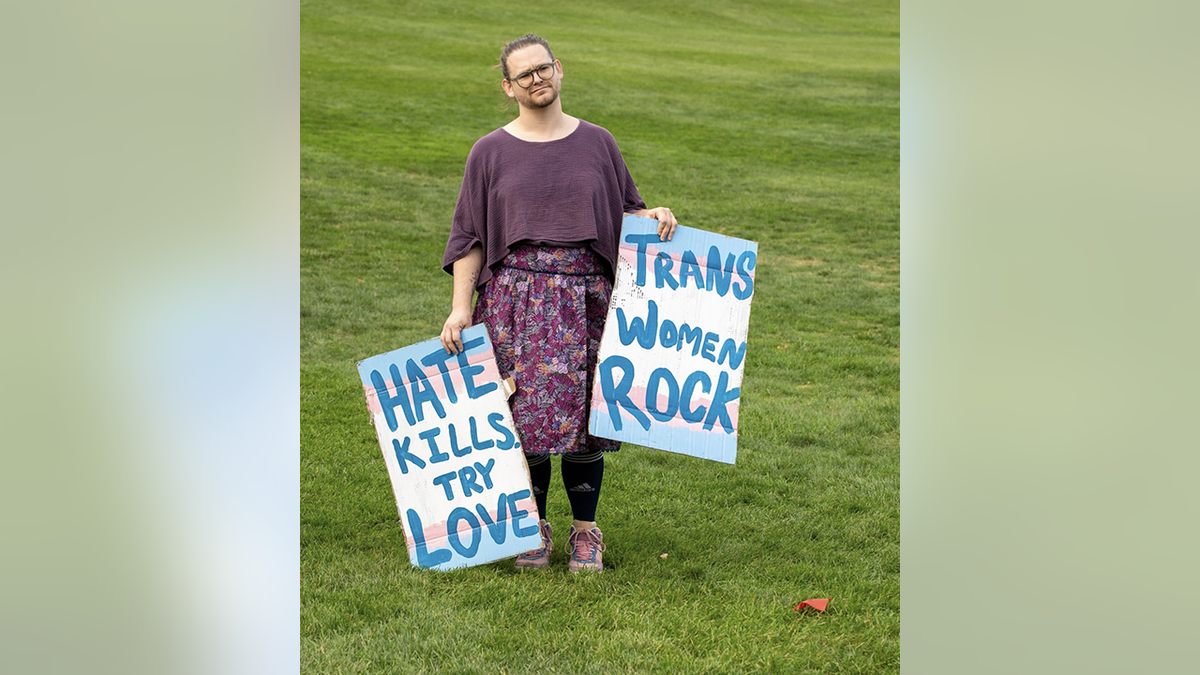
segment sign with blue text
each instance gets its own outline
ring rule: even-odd
[[[536,505],[532,497],[528,471],[507,401],[512,381],[500,381],[493,350],[484,326],[476,325],[462,331],[463,350],[457,355],[448,354],[438,338],[360,361],[358,368],[375,430],[385,461],[405,533],[409,558],[414,566],[442,570],[478,565],[517,555],[541,545]]]
[[[626,215],[621,235],[616,280],[599,352],[592,397],[589,430],[593,435],[732,464],[736,459],[739,404],[757,254],[757,243],[679,225],[671,241],[659,241],[655,219]]]

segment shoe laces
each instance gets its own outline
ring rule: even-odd
[[[551,529],[549,523],[547,523],[540,528],[541,541],[542,543],[541,547],[532,551],[522,553],[517,557],[522,559],[537,558],[547,555],[549,547],[552,541]]]
[[[572,548],[572,556],[577,560],[587,563],[594,563],[598,553],[603,552],[606,548],[602,541],[602,534],[597,530],[574,530],[569,537],[569,542]]]
[[[545,556],[547,552],[545,546],[542,547],[531,551],[529,551],[519,554],[518,558],[523,559],[536,559]]]

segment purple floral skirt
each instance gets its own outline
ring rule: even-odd
[[[616,451],[620,442],[589,436],[587,428],[592,380],[612,289],[603,260],[588,248],[520,246],[505,257],[481,293],[474,309],[473,322],[487,325],[502,376],[512,375],[518,388],[510,403],[524,452],[531,454],[567,454],[593,450]]]

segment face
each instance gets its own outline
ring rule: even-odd
[[[555,66],[553,75],[547,80],[542,80],[539,75],[533,74],[533,83],[526,89],[519,86],[511,80],[502,80],[502,86],[509,97],[517,100],[518,104],[526,108],[539,109],[551,106],[558,98],[563,74],[560,62],[551,59],[546,49],[540,45],[532,45],[510,53],[506,62],[510,77],[515,78],[522,72],[533,70],[544,64],[553,62]]]

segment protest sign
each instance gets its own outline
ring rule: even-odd
[[[621,234],[616,281],[600,347],[592,397],[589,430],[593,435],[733,464],[736,458],[738,413],[758,243],[679,226],[670,242],[659,241],[656,219],[626,215]]]
[[[512,381],[500,382],[492,347],[484,326],[478,325],[462,330],[463,351],[457,355],[448,354],[438,338],[360,361],[358,368],[405,532],[409,557],[414,566],[442,570],[477,565],[513,556],[541,545],[536,505],[532,497],[528,471],[507,401]]]

